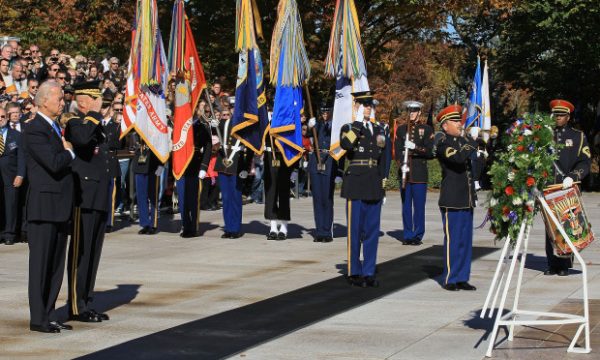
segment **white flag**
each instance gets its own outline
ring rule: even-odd
[[[482,127],[483,130],[491,130],[491,109],[490,102],[489,85],[488,66],[487,61],[485,61],[484,72],[482,82],[482,114],[483,118]]]

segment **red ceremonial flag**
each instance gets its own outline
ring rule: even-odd
[[[173,174],[177,181],[182,177],[194,154],[194,149],[193,120],[191,102],[188,81],[178,83],[175,92],[175,100],[173,137],[172,158]]]
[[[195,110],[202,92],[206,87],[206,82],[203,68],[201,63],[187,16],[185,16],[185,26],[186,30],[185,41],[185,61],[186,79],[190,80],[191,94],[192,110]]]

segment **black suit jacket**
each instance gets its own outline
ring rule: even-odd
[[[109,211],[108,194],[110,178],[107,149],[104,145],[106,141],[106,137],[103,132],[100,122],[102,117],[98,112],[90,112],[86,115],[78,113],[76,117],[70,119],[67,124],[65,130],[65,139],[72,143],[76,157],[72,165],[74,176],[76,193],[75,204],[83,209],[89,209],[103,211]]]
[[[0,155],[0,171],[4,185],[12,185],[15,177],[20,176],[24,178],[26,173],[26,166],[25,151],[22,145],[21,133],[8,127],[5,143],[5,149],[2,155]]]
[[[26,154],[26,161],[29,184],[27,199],[27,221],[62,222],[68,221],[72,213],[73,201],[73,178],[71,170],[72,158],[70,152],[64,149],[62,140],[49,123],[38,114],[25,124],[22,138]]]

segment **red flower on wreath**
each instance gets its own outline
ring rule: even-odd
[[[528,213],[529,212],[533,212],[533,207],[529,205],[525,205],[527,206],[525,207]]]
[[[510,185],[506,187],[505,190],[506,195],[511,196],[514,194],[514,188]]]
[[[549,177],[548,176],[548,172],[544,170],[542,173],[542,177],[545,178]]]
[[[524,147],[523,145],[519,145],[517,148],[517,151],[522,152],[523,152],[525,148]]]
[[[521,134],[518,138],[519,143],[520,142],[523,141],[524,138]]]
[[[535,185],[535,179],[532,177],[528,177],[526,181],[526,185],[529,187],[533,187],[531,186]]]
[[[510,208],[507,206],[503,206],[502,211],[503,215],[508,215],[510,212]]]

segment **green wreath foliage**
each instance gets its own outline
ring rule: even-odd
[[[536,189],[542,190],[551,178],[553,163],[557,158],[556,152],[557,146],[554,140],[554,132],[555,122],[550,116],[539,114],[528,114],[522,119],[515,121],[506,132],[508,146],[507,151],[499,155],[497,160],[492,166],[489,172],[492,183],[492,189],[487,200],[490,229],[495,235],[496,240],[503,240],[510,237],[511,243],[515,243],[522,223],[531,224],[540,207],[535,200]]]

